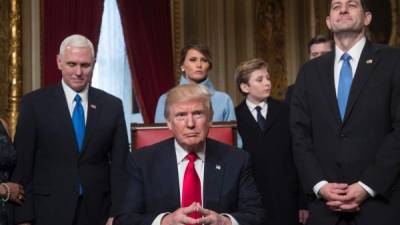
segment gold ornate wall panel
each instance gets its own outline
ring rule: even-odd
[[[178,84],[181,73],[179,62],[180,49],[183,47],[182,33],[183,29],[182,22],[183,24],[182,17],[182,0],[170,0],[171,10],[172,25],[173,45],[174,52],[173,53],[174,62],[175,80],[176,84]]]
[[[0,117],[6,120],[7,116],[8,94],[8,64],[9,60],[8,56],[10,41],[9,17],[10,7],[10,0],[0,0],[0,58]]]
[[[22,86],[21,41],[21,11],[20,0],[0,0],[0,40],[2,44],[0,46],[0,116],[6,120],[8,124],[9,130],[12,136],[14,135],[15,131],[16,122],[18,114],[18,107],[22,92]]]
[[[8,94],[7,121],[8,120],[9,131],[12,137],[14,136],[17,121],[19,104],[22,94],[22,58],[21,45],[22,47],[21,38],[21,4],[20,0],[11,0],[10,11],[10,22],[9,26],[10,32],[10,36],[9,61],[9,68],[8,83],[9,87]]]
[[[256,33],[255,37],[256,41],[256,55],[267,60],[269,67],[268,69],[270,74],[273,87],[272,92],[272,96],[278,98],[283,98],[287,87],[286,67],[285,48],[285,9],[283,1],[277,0],[255,0],[256,10],[256,16],[255,27]]]

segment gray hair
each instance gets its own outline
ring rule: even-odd
[[[93,58],[95,57],[94,48],[92,43],[89,39],[82,35],[78,34],[74,34],[65,38],[62,42],[60,46],[59,53],[60,56],[63,56],[64,52],[67,47],[88,48],[90,49],[92,54]]]

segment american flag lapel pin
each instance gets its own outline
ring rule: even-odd
[[[96,105],[92,104],[90,104],[90,106],[92,109],[96,109]]]
[[[216,165],[216,170],[221,170],[221,165],[216,164],[218,165]]]
[[[366,64],[372,64],[373,63],[373,59],[368,59],[367,61],[366,59]]]

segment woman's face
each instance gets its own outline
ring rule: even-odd
[[[206,57],[200,52],[194,49],[189,49],[187,53],[184,61],[182,66],[181,67],[182,71],[186,74],[186,78],[189,82],[196,83],[200,83],[206,79],[208,75],[208,72],[210,65]]]

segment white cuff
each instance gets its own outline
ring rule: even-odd
[[[319,192],[323,185],[324,186],[326,184],[327,184],[329,183],[325,180],[323,180],[314,185],[313,189],[314,193],[315,194],[317,198],[321,198],[321,194],[320,196]]]
[[[360,181],[358,181],[358,183],[371,197],[375,197],[376,194],[374,190],[373,190],[368,186],[362,182]]]
[[[224,213],[220,214],[228,217],[229,217],[231,221],[232,225],[239,225],[239,224],[235,218],[229,214]]]
[[[166,215],[170,213],[162,213],[158,215],[153,221],[151,225],[161,225],[161,221],[165,214]]]

